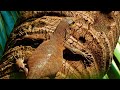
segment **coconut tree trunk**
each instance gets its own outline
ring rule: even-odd
[[[56,79],[94,79],[103,78],[103,77],[108,71],[110,67],[112,62],[113,54],[115,48],[120,34],[120,16],[119,11],[108,11],[110,12],[104,11],[20,11],[21,16],[20,17],[13,30],[7,42],[3,56],[1,61],[0,62],[0,77],[4,79],[5,78],[11,79],[16,78],[27,78],[34,79],[32,78],[39,79],[43,78]]]

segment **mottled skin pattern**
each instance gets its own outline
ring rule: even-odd
[[[34,53],[28,60],[28,67],[29,71],[27,77],[29,79],[38,79],[46,77],[55,77],[57,73],[60,69],[62,66],[63,54],[64,44],[66,32],[66,28],[67,29],[69,25],[68,24],[65,20],[62,20],[57,27],[55,31],[51,37],[50,40],[46,41],[39,45],[33,53]],[[43,53],[40,53],[41,52]]]
[[[104,12],[96,11],[21,11],[21,16],[20,20],[21,22],[17,24],[16,25],[6,45],[6,48],[5,53],[8,53],[3,55],[2,61],[0,61],[0,77],[4,79],[7,78],[7,79],[12,78],[44,78],[67,79],[84,79],[101,78],[106,74],[110,67],[113,55],[113,52],[117,42],[120,32],[120,16],[119,11]],[[66,35],[64,38],[64,28],[62,33],[57,33],[58,31],[62,31],[62,27],[66,26],[61,26],[61,30],[56,28],[59,24],[63,18],[65,18],[70,19],[69,23],[73,22],[66,31]],[[22,48],[27,46],[31,47],[31,49]],[[46,48],[51,46],[51,49]],[[21,77],[21,71],[23,75]],[[46,58],[49,57],[48,59]],[[62,61],[62,66],[61,64]]]

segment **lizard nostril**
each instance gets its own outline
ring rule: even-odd
[[[86,42],[85,37],[79,37],[79,41],[82,43],[85,43]]]

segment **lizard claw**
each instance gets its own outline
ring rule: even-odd
[[[24,62],[24,57],[22,58],[20,58],[16,60],[16,63],[18,67],[24,71],[26,76],[27,76],[28,72],[28,68],[26,68],[26,64]]]

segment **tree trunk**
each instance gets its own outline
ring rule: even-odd
[[[27,78],[27,74],[26,70],[30,71],[39,77],[39,78],[36,79],[42,78],[67,79],[95,79],[102,78],[107,72],[108,71],[112,61],[113,56],[113,52],[116,46],[120,32],[120,16],[119,11],[112,11],[108,12],[104,11],[20,11],[21,15],[19,20],[16,24],[8,40],[6,45],[5,52],[1,61],[0,62],[0,77],[4,79],[7,78],[7,79],[18,78]],[[53,44],[50,40],[54,34],[57,30],[56,28],[63,19],[68,20],[66,21],[69,25],[70,26],[66,28],[66,35],[64,38],[64,44],[59,45],[59,48],[57,47],[55,43],[57,43],[61,42],[60,34],[63,38],[62,34],[58,33],[56,34],[59,36],[57,40]],[[52,50],[48,48],[46,49],[42,49],[39,51],[38,47],[44,47],[44,46],[48,47],[50,44],[54,46],[56,50],[53,49],[53,52],[58,54],[53,55],[49,60],[53,66],[58,60],[62,61],[61,67],[59,68],[54,77],[52,71],[54,71],[57,67],[56,68],[52,68],[48,63],[47,58],[48,51],[49,49],[52,55]],[[37,57],[38,55],[42,55],[42,54],[46,56],[45,60],[40,61],[40,59],[36,60],[33,65],[29,62],[29,58],[33,56],[33,55]],[[36,69],[29,67],[28,67],[30,63],[33,67],[39,66],[41,66],[40,69],[44,68],[43,69],[40,73],[38,68]],[[40,65],[35,65],[38,63],[36,62],[41,62]],[[34,72],[36,72],[36,70],[38,70],[39,74]],[[58,49],[62,48],[62,52]],[[36,51],[37,49],[39,53],[35,53]],[[43,65],[45,62],[46,68]],[[57,62],[58,66],[60,66],[60,63],[58,63]],[[58,55],[57,57],[54,55]],[[39,75],[42,74],[42,76]]]

